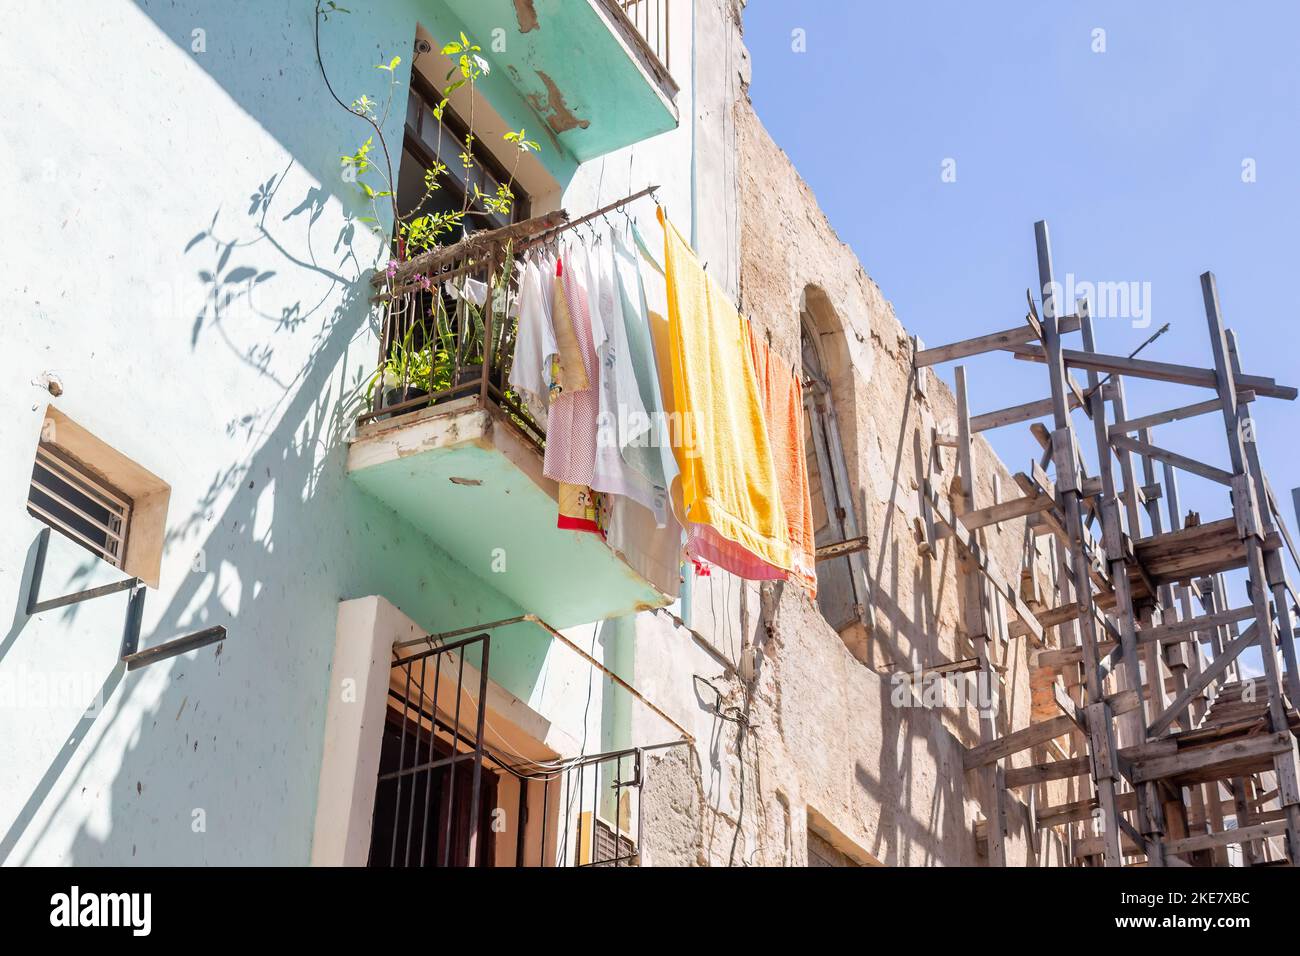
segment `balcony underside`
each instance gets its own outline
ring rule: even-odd
[[[550,137],[580,164],[677,127],[678,115],[674,101],[678,88],[665,67],[612,0],[444,0],[446,7],[467,33],[482,45],[495,70],[501,70],[522,99],[545,122]],[[504,31],[503,44],[491,44]]]
[[[473,396],[361,427],[349,454],[348,471],[361,488],[384,503],[487,584],[523,608],[562,628],[669,604],[668,598],[635,572],[594,533],[557,529],[557,485],[542,475],[542,457],[498,409]]]

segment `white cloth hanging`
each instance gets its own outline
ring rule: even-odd
[[[542,268],[530,259],[524,264],[516,301],[518,318],[514,358],[511,366],[509,384],[521,397],[540,426],[545,429],[549,397],[551,360],[558,353]]]
[[[667,520],[667,490],[659,460],[659,450],[651,445],[657,436],[652,430],[652,421],[645,403],[643,386],[633,360],[634,351],[628,336],[629,317],[625,312],[633,305],[622,292],[615,246],[612,240],[600,248],[593,264],[597,277],[599,310],[605,329],[605,342],[598,351],[601,361],[600,412],[597,421],[597,458],[592,488],[625,496],[643,506],[653,514],[657,527],[664,527]]]

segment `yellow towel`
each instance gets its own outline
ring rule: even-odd
[[[792,569],[792,550],[746,328],[738,312],[712,278],[708,276],[683,238],[660,209],[659,218],[665,230],[665,265],[668,295],[669,344],[674,411],[685,419],[678,433],[694,440],[685,447],[673,446],[681,472],[682,502],[687,520],[708,525],[770,566],[787,571]]]

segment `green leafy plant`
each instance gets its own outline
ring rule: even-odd
[[[528,138],[526,130],[508,131],[501,138],[513,148],[514,159],[507,180],[486,193],[476,181],[467,187],[460,209],[415,214],[441,187],[448,167],[438,159],[423,175],[424,194],[408,214],[402,214],[396,202],[395,173],[383,131],[401,82],[397,71],[402,59],[397,55],[374,68],[388,74],[387,95],[381,101],[364,93],[346,105],[337,95],[329,81],[320,52],[320,25],[334,14],[345,14],[351,11],[328,0],[316,0],[316,51],[319,68],[332,97],[344,108],[367,123],[373,131],[356,150],[339,157],[344,178],[357,184],[357,188],[371,204],[371,214],[359,218],[375,232],[383,234],[377,203],[388,199],[400,258],[409,258],[439,245],[462,228],[470,217],[494,215],[508,219],[514,204],[513,185],[521,157],[541,150],[538,142]],[[454,61],[445,78],[442,98],[432,111],[439,124],[434,154],[442,155],[443,117],[451,95],[467,85],[473,91],[475,84],[490,73],[491,67],[479,45],[462,32],[457,38],[441,46],[440,52]],[[468,129],[460,143],[459,159],[467,182],[477,165],[473,151],[477,138],[474,127],[475,97],[471,95]],[[382,166],[371,154],[377,142],[384,158]],[[483,207],[472,210],[471,203]]]
[[[523,128],[504,132],[502,139],[514,156],[504,183],[476,174],[475,87],[492,70],[479,45],[463,32],[439,49],[451,62],[439,102],[430,111],[438,122],[434,156],[442,156],[443,118],[452,94],[469,87],[468,129],[456,144],[467,185],[460,208],[416,214],[443,185],[449,167],[439,158],[423,172],[424,193],[405,216],[398,207],[392,158],[384,133],[401,81],[397,70],[403,61],[397,55],[375,67],[389,76],[386,95],[376,98],[364,92],[348,105],[336,94],[325,69],[320,42],[321,25],[333,15],[351,12],[331,0],[316,0],[315,40],[318,65],[329,94],[338,104],[370,127],[367,137],[354,150],[339,157],[345,180],[353,181],[370,206],[370,214],[358,218],[376,233],[383,235],[379,202],[390,208],[396,249],[385,270],[390,302],[400,281],[396,270],[401,261],[437,247],[465,228],[470,217],[496,216],[508,220],[514,209],[514,182],[522,158],[542,148]],[[504,380],[516,330],[505,306],[513,267],[512,253],[507,246],[500,270],[488,278],[491,288],[484,308],[492,309],[492,342],[485,342],[484,311],[462,294],[449,312],[443,295],[425,277],[421,279],[432,313],[410,327],[399,342],[391,343],[387,356],[366,382],[366,398],[373,408],[375,388],[409,386],[436,394],[456,386],[458,373],[474,366],[486,367]],[[426,296],[414,295],[410,301],[419,302]],[[493,187],[485,191],[480,182]]]
[[[413,324],[399,341],[393,344],[386,359],[368,380],[366,391],[366,402],[373,407],[375,389],[385,390],[407,388],[434,392],[434,361],[432,351],[428,346],[417,347],[415,343],[417,326]]]

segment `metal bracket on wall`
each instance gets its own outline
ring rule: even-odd
[[[28,616],[127,590],[131,590],[120,657],[130,671],[225,639],[227,635],[226,627],[219,625],[176,638],[153,647],[139,650],[139,639],[146,588],[138,578],[133,577],[109,584],[43,600],[39,596],[48,550],[50,530],[47,526],[40,533],[37,544],[37,552],[27,594],[26,611]]]
[[[40,533],[37,544],[37,553],[28,591],[26,606],[26,615],[31,616],[41,612],[71,605],[95,598],[138,587],[141,583],[138,578],[133,577],[109,584],[40,601],[39,593],[42,582],[51,531],[47,526]]]
[[[146,590],[142,585],[133,591],[128,605],[127,618],[120,657],[130,671],[161,660],[167,659],[225,639],[227,635],[226,627],[218,625],[175,638],[150,648],[139,649],[139,638]]]

